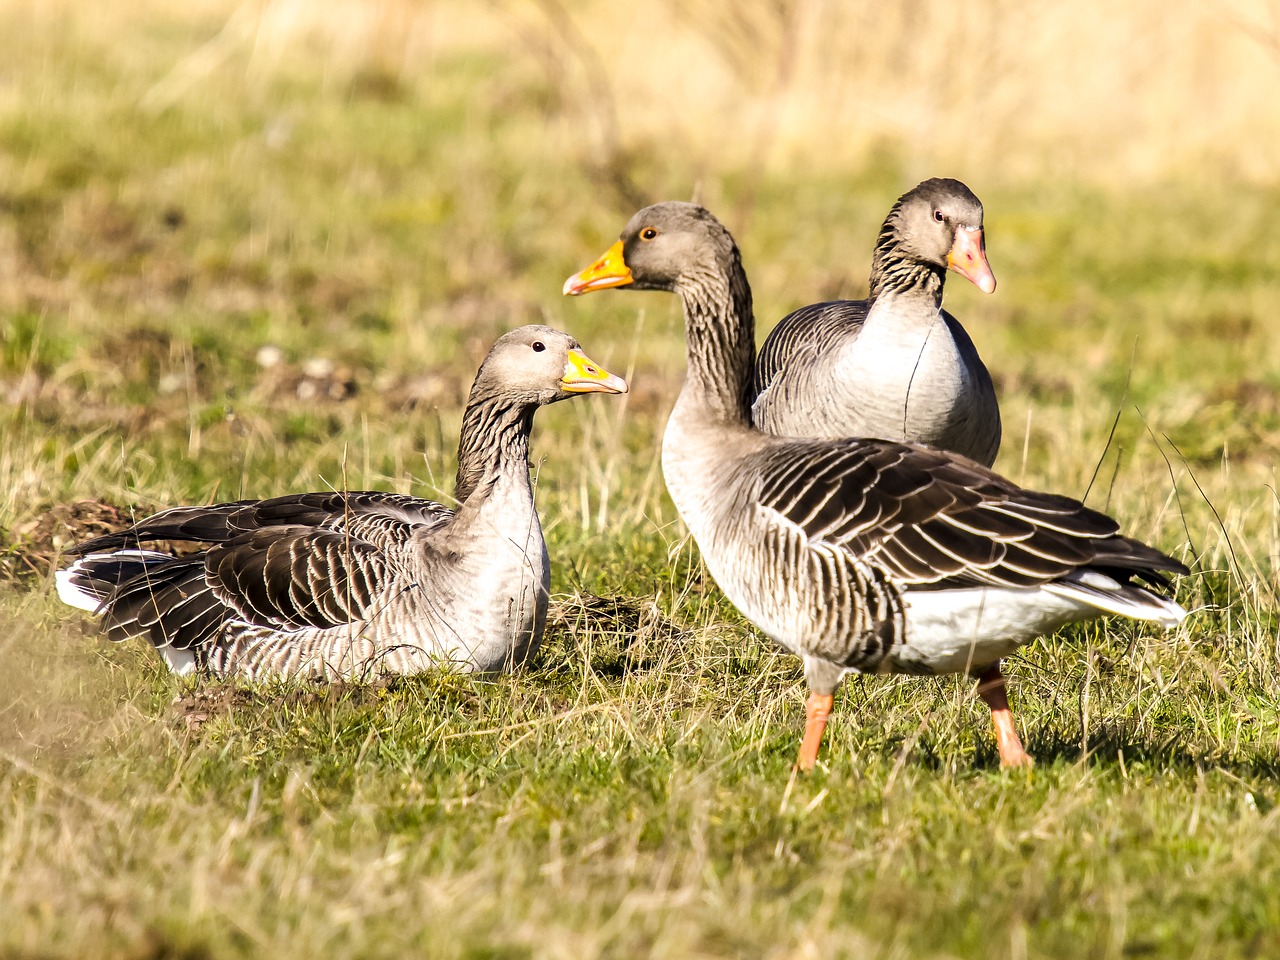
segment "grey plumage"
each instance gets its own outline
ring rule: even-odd
[[[573,339],[548,327],[530,325],[499,339],[478,372],[464,416],[460,443],[456,510],[424,499],[379,492],[304,493],[263,500],[172,508],[115,533],[80,544],[70,552],[80,558],[58,574],[59,593],[66,601],[101,613],[109,636],[117,640],[144,634],[178,671],[206,670],[255,678],[270,675],[366,677],[386,673],[413,673],[442,663],[466,670],[495,671],[521,664],[537,647],[546,618],[549,563],[528,478],[528,442],[535,408],[583,392],[622,392],[627,385],[584,358]],[[141,546],[160,541],[200,544],[199,551],[176,557]]]
[[[751,390],[753,424],[774,435],[833,439],[848,436],[873,437],[923,443],[958,452],[989,466],[998,452],[1002,428],[992,379],[965,329],[941,307],[946,270],[955,269],[989,292],[996,284],[984,257],[982,204],[963,183],[951,179],[926,180],[898,199],[884,221],[874,250],[869,299],[833,301],[805,306],[784,317],[763,342],[755,367]]]
[[[725,228],[704,209],[685,203],[662,203],[637,212],[610,253],[564,285],[568,294],[621,285],[674,291],[684,305],[689,370],[663,437],[662,467],[669,492],[722,591],[765,633],[803,659],[812,694],[800,765],[812,766],[835,688],[846,671],[929,673],[968,672],[984,677],[1004,763],[1030,763],[1009,720],[997,663],[1017,646],[1071,621],[1112,612],[1173,626],[1186,613],[1164,593],[1168,575],[1187,572],[1181,563],[1119,532],[1116,522],[1070,498],[1024,490],[972,460],[951,452],[880,439],[796,439],[767,435],[751,425],[748,390],[752,368],[753,320],[750,291],[736,244]]]

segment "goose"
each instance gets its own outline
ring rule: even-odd
[[[316,492],[164,510],[121,531],[82,542],[71,551],[78,559],[56,574],[57,592],[63,601],[101,615],[112,640],[146,635],[176,674],[207,672],[256,680],[269,676],[360,679],[445,666],[464,671],[497,672],[524,663],[540,642],[548,607],[549,561],[529,480],[528,443],[536,408],[584,393],[626,393],[628,384],[588,358],[574,339],[550,327],[533,325],[513,330],[498,339],[479,368],[463,415],[453,509],[429,500],[382,492]],[[198,551],[178,556],[139,547],[160,540],[204,545]]]
[[[941,306],[946,272],[952,269],[988,294],[997,284],[985,254],[982,204],[967,186],[958,180],[936,178],[923,181],[896,201],[881,228],[873,255],[869,299],[816,303],[791,312],[772,330],[759,350],[752,386],[752,420],[759,429],[775,435],[832,439],[855,436],[904,440],[952,450],[990,467],[1002,440],[1000,414],[992,380],[966,330]]]
[[[713,577],[728,598],[771,639],[802,659],[809,692],[797,770],[813,769],[836,689],[846,673],[971,674],[991,714],[1002,767],[1031,766],[1010,711],[1000,661],[1026,642],[1075,621],[1111,613],[1174,627],[1187,613],[1167,594],[1170,575],[1189,572],[1182,563],[1120,533],[1115,520],[1068,497],[1026,490],[961,454],[884,439],[823,439],[775,437],[752,427],[749,402],[754,342],[752,298],[738,248],[729,232],[705,208],[670,201],[639,210],[602,258],[565,281],[564,293],[574,295],[614,287],[675,292],[683,302],[688,371],[663,435],[661,461],[666,487]]]

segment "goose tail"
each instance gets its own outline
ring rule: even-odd
[[[1088,604],[1108,613],[1157,623],[1166,629],[1174,629],[1188,615],[1186,610],[1174,600],[1142,586],[1122,582],[1095,569],[1083,569],[1046,585],[1042,588],[1058,596]]]
[[[66,604],[96,614],[104,613],[117,587],[145,573],[155,565],[170,561],[174,558],[166,553],[137,549],[125,549],[104,553],[95,553],[80,557],[67,567],[55,572],[55,583],[58,596]]]

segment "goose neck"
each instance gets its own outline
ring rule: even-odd
[[[732,269],[721,275],[704,275],[685,280],[679,287],[685,318],[688,368],[684,393],[697,404],[701,414],[716,421],[738,424],[750,424],[750,388],[755,356],[753,312],[751,290],[736,255]]]
[[[462,504],[478,492],[483,494],[491,491],[496,481],[506,473],[523,470],[527,479],[529,440],[535,408],[533,404],[505,396],[478,381],[473,387],[463,418],[459,443],[455,498]]]
[[[887,221],[875,248],[870,279],[870,297],[873,301],[886,294],[932,302],[936,308],[941,305],[945,280],[945,266],[923,262],[908,254],[902,249],[900,236],[894,226]]]

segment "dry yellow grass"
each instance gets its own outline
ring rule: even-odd
[[[1268,180],[1280,169],[1280,5],[1273,0],[1211,0],[1199,3],[1085,1],[1064,4],[1028,4],[1010,0],[828,3],[817,0],[747,0],[729,5],[707,0],[645,0],[623,6],[592,0],[510,0],[479,3],[338,0],[323,5],[297,0],[203,0],[177,11],[151,0],[88,7],[68,0],[23,5],[7,0],[0,14],[26,41],[66,33],[108,58],[152,75],[138,106],[159,111],[186,97],[215,97],[229,77],[261,80],[287,72],[299,63],[320,64],[333,83],[381,75],[415,87],[434,84],[441,60],[468,55],[491,56],[514,69],[541,72],[549,100],[546,136],[604,162],[652,150],[688,153],[710,177],[729,166],[835,169],[889,154],[899,157],[908,180],[942,169],[997,179],[1063,177],[1110,182],[1212,172]],[[191,48],[168,64],[129,44],[129,24],[162,12],[192,28]]]

